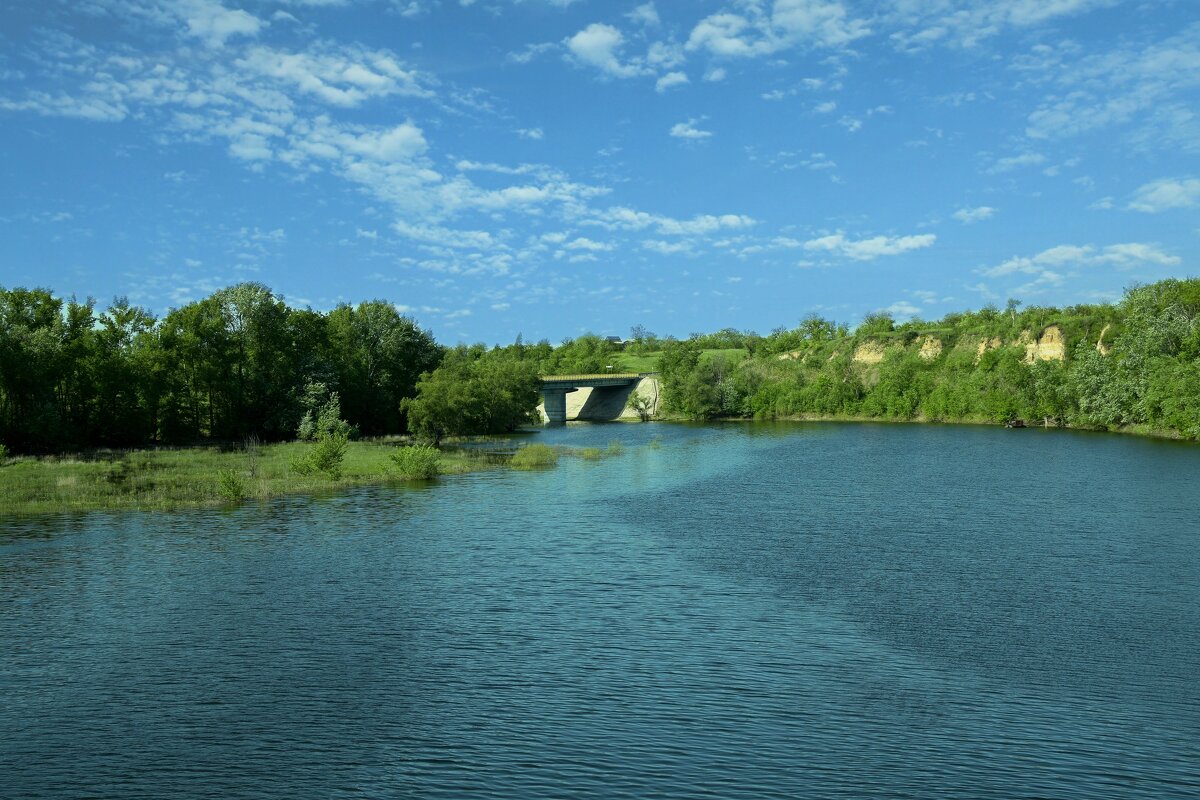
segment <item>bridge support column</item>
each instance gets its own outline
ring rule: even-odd
[[[548,426],[555,426],[565,425],[567,416],[566,399],[566,394],[575,389],[542,389],[544,407]]]

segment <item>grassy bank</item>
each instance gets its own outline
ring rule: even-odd
[[[404,480],[392,456],[401,450],[397,441],[349,442],[337,480],[323,473],[300,474],[292,465],[312,451],[312,444],[294,442],[227,450],[204,448],[148,450],[119,453],[106,451],[62,457],[23,457],[0,461],[0,518],[97,511],[164,511],[184,508],[227,505],[288,495],[301,495]],[[444,449],[438,455],[437,470],[440,475],[457,475],[488,469],[553,467],[559,456],[592,459],[619,454],[622,448],[616,442],[606,450],[583,450],[532,444],[518,449],[513,461],[484,449]]]
[[[0,516],[107,510],[163,510],[228,503],[231,499],[222,492],[222,475],[232,476],[248,500],[348,488],[398,479],[390,457],[397,449],[395,442],[351,442],[347,449],[340,478],[335,480],[322,473],[300,475],[291,464],[309,452],[313,445],[301,443],[274,444],[229,451],[201,448],[87,454],[74,456],[13,459],[0,468]],[[441,474],[461,474],[494,466],[485,455],[451,450],[442,451],[439,466]]]

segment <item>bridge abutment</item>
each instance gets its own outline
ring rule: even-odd
[[[571,389],[544,388],[542,392],[544,400],[544,407],[548,425],[553,426],[565,425],[567,416],[566,394],[577,390]]]

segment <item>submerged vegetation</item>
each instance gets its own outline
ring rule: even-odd
[[[230,505],[288,495],[315,494],[359,486],[430,480],[435,477],[506,468],[525,470],[554,468],[563,457],[595,461],[624,454],[624,447],[592,448],[553,447],[538,443],[521,446],[509,458],[504,453],[511,440],[503,439],[488,443],[495,447],[449,447],[443,450],[424,444],[399,444],[394,441],[346,442],[343,457],[336,470],[296,469],[296,463],[313,459],[313,445],[299,442],[263,445],[251,440],[236,448],[197,448],[123,452],[97,451],[87,455],[65,456],[17,457],[0,471],[0,515],[28,515],[105,510],[167,510],[190,507]],[[659,442],[654,440],[648,449],[657,449]]]
[[[511,465],[514,469],[527,470],[554,466],[558,463],[559,453],[553,448],[544,444],[531,444],[526,446],[519,448],[512,458]]]

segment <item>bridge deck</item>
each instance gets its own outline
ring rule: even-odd
[[[600,373],[597,374],[544,375],[540,378],[545,382],[561,382],[577,380],[612,379],[622,379],[626,380],[639,379],[651,373]]]

